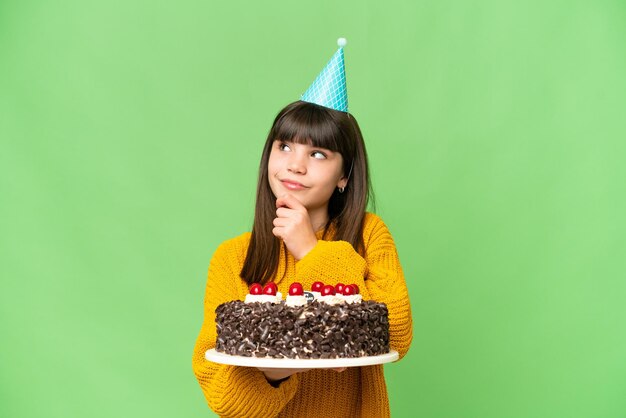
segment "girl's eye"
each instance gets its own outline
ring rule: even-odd
[[[279,146],[279,150],[284,151],[290,151],[290,146],[285,143],[280,143]]]
[[[314,158],[319,159],[326,159],[326,155],[323,153],[319,151],[316,151],[311,154]]]

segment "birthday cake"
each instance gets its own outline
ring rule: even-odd
[[[216,310],[217,339],[215,349],[219,352],[237,356],[301,359],[351,358],[384,354],[389,352],[389,333],[388,312],[386,304],[363,300],[357,285],[346,285],[339,283],[334,286],[315,282],[309,291],[305,292],[300,283],[293,283],[290,287],[288,296],[284,301],[275,283],[268,283],[263,287],[259,284],[252,285],[244,301],[237,300],[220,304]]]

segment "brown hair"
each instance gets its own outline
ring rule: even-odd
[[[372,194],[365,145],[357,122],[352,115],[308,102],[297,101],[288,105],[278,113],[268,135],[261,158],[257,188],[254,222],[246,258],[240,274],[241,278],[247,283],[267,283],[277,274],[281,245],[280,239],[272,234],[273,220],[276,216],[276,199],[271,190],[268,178],[268,161],[273,143],[277,139],[315,146],[340,153],[343,158],[343,174],[349,178],[343,194],[336,190],[331,196],[328,207],[328,222],[325,227],[324,234],[325,239],[331,223],[335,232],[330,239],[348,241],[359,253],[364,254],[362,233],[366,207]]]

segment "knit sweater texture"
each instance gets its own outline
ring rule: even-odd
[[[384,418],[390,415],[388,398],[382,365],[349,368],[342,372],[322,368],[294,374],[275,388],[268,383],[263,373],[255,368],[224,365],[207,361],[204,356],[206,351],[214,347],[216,339],[215,308],[222,303],[234,300],[244,300],[249,288],[239,275],[245,259],[251,233],[246,233],[221,244],[215,252],[210,262],[204,302],[204,320],[195,345],[192,361],[193,370],[210,408],[223,417],[334,417],[361,417]],[[364,299],[386,303],[389,313],[391,349],[398,351],[401,359],[407,352],[412,340],[412,318],[407,289],[394,242],[387,227],[377,215],[367,213],[364,222],[363,236],[365,247],[365,257],[360,256],[348,242],[322,240],[322,231],[317,233],[318,243],[305,257],[298,261],[283,248],[275,282],[283,295],[287,294],[290,284],[297,281],[307,290],[315,280],[332,284],[340,282],[357,284]]]

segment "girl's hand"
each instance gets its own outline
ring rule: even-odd
[[[267,368],[257,368],[262,372],[263,372],[268,382],[272,382],[284,379],[294,374],[307,371],[311,369],[289,369]]]
[[[284,379],[294,374],[307,371],[312,369],[288,369],[266,368],[257,368],[262,372],[263,372],[266,378],[270,382],[272,382]],[[342,372],[346,370],[344,366],[343,368],[333,368],[334,371],[338,372]]]
[[[317,243],[317,239],[312,226],[307,209],[293,196],[287,194],[276,199],[276,217],[273,222],[273,234],[283,240],[289,252],[293,255],[296,260],[300,260],[310,251],[314,248]]]

